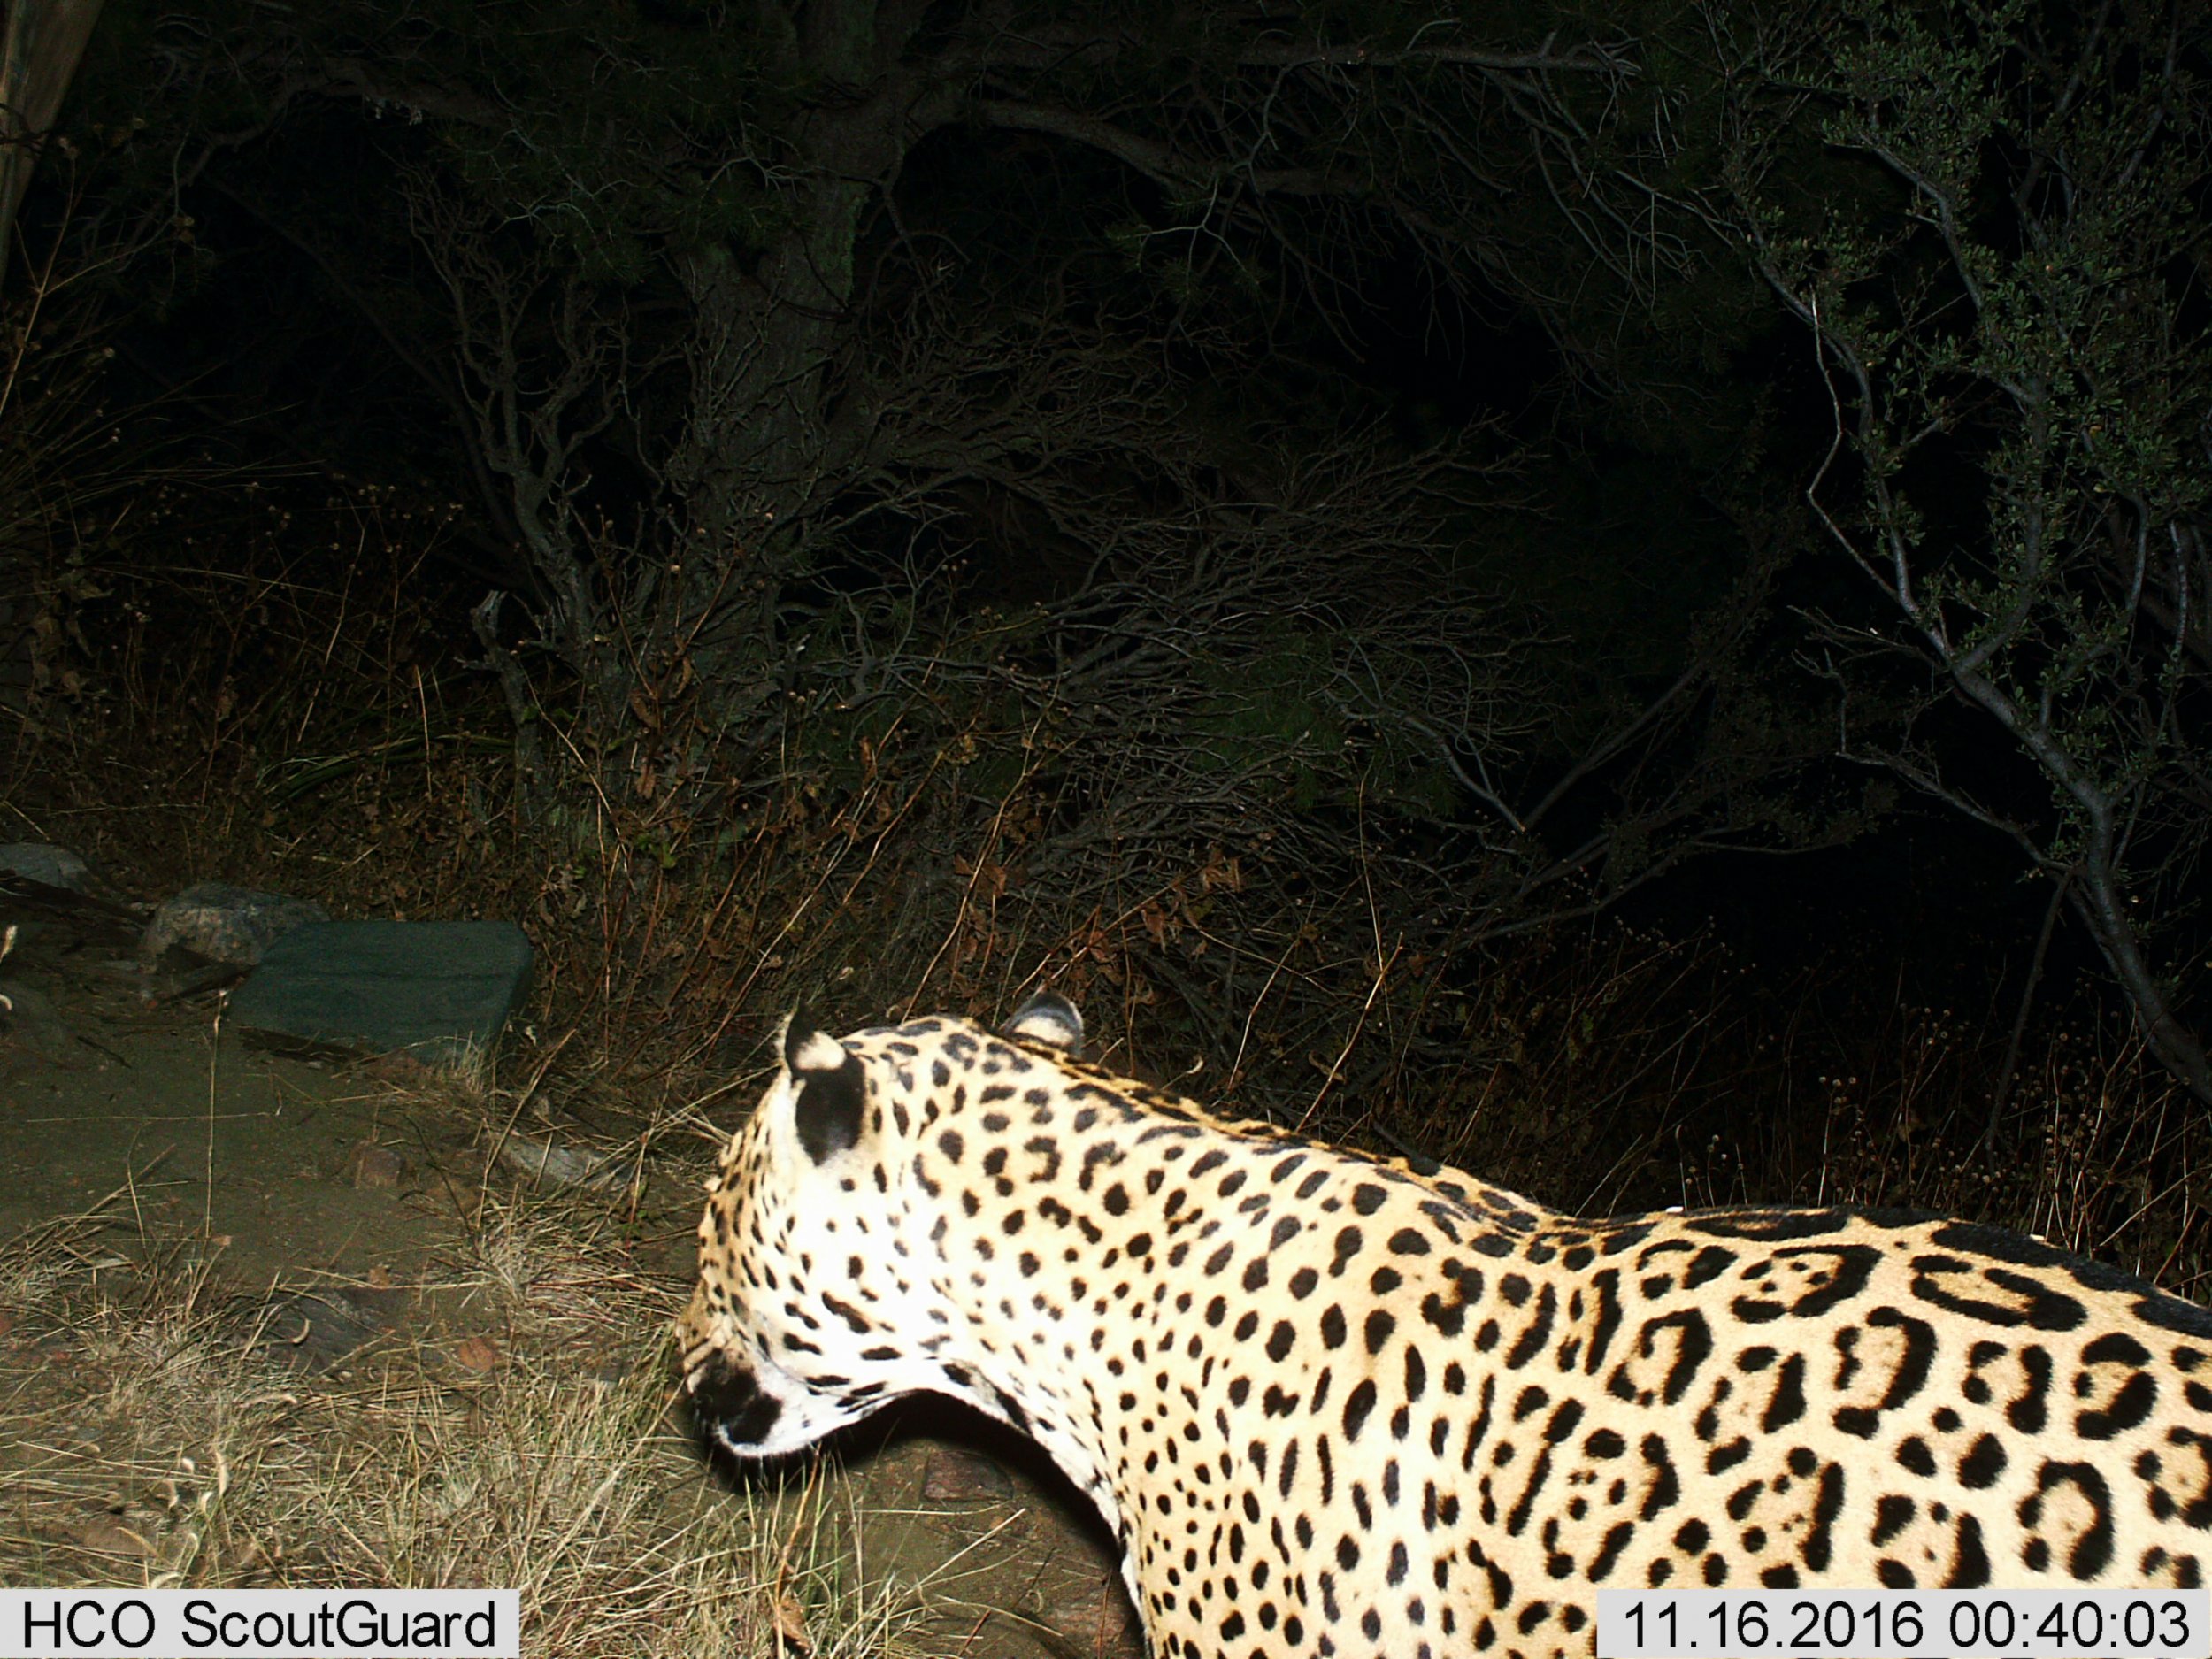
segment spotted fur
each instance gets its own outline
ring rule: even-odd
[[[1035,1437],[1114,1525],[1152,1652],[1164,1659],[1590,1654],[1595,1586],[2199,1586],[2212,1529],[2212,1315],[2127,1276],[1996,1230],[1902,1212],[1740,1210],[1577,1221],[1453,1171],[1383,1161],[1207,1111],[1075,1059],[1080,1019],[1056,998],[1026,1009],[1002,1035],[951,1018],[854,1033],[789,1033],[785,1069],[725,1155],[701,1228],[701,1279],[680,1329],[687,1385],[715,1439],[744,1458],[787,1453],[915,1390],[956,1394]]]

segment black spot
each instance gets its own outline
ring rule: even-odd
[[[1598,1303],[1583,1367],[1586,1374],[1595,1375],[1622,1318],[1623,1310],[1618,1293],[1619,1269],[1609,1268],[1592,1275],[1590,1282]],[[1479,1294],[1480,1277],[1468,1270],[1476,1281],[1476,1294]]]
[[[1387,1242],[1387,1248],[1394,1255],[1407,1256],[1425,1256],[1431,1252],[1432,1246],[1427,1237],[1415,1228],[1406,1227],[1394,1232]]]
[[[1359,1228],[1348,1225],[1340,1230],[1334,1241],[1333,1257],[1329,1271],[1332,1277],[1340,1277],[1348,1264],[1363,1247],[1363,1235]]]
[[[1832,1524],[1843,1509],[1845,1478],[1841,1465],[1832,1462],[1822,1469],[1812,1515],[1813,1524],[1807,1534],[1801,1552],[1806,1563],[1816,1571],[1824,1571],[1831,1563]]]
[[[1674,1357],[1662,1386],[1663,1398],[1667,1404],[1678,1403],[1714,1348],[1709,1324],[1699,1310],[1689,1308],[1645,1322],[1639,1333],[1635,1351],[1640,1359],[1655,1357],[1662,1332],[1675,1332]],[[1627,1380],[1621,1371],[1616,1371],[1616,1380],[1624,1386]]]
[[[1930,1255],[1914,1257],[1913,1294],[1917,1298],[1981,1323],[2001,1327],[2025,1325],[2039,1330],[2063,1331],[2077,1328],[2087,1316],[2083,1304],[2030,1276],[1954,1256]],[[1974,1294],[1985,1283],[2009,1294],[2010,1301],[1996,1302]],[[1945,1228],[1933,1236],[1941,1241],[1953,1230]]]
[[[1609,1574],[1621,1551],[1633,1537],[1636,1530],[1634,1523],[1621,1520],[1608,1530],[1596,1554],[1592,1559],[1586,1576],[1593,1583],[1602,1581]]]
[[[1279,1363],[1286,1359],[1295,1345],[1296,1337],[1292,1326],[1286,1321],[1278,1321],[1271,1330],[1265,1350],[1270,1359]]]
[[[2081,1357],[2084,1363],[2091,1364],[2114,1363],[2132,1366],[2141,1366],[2148,1363],[2152,1357],[2150,1351],[2132,1337],[2122,1332],[2112,1332],[2094,1339],[2083,1348]]]
[[[1376,1402],[1376,1391],[1372,1380],[1363,1379],[1347,1398],[1342,1417],[1344,1432],[1348,1441],[1356,1440]]]
[[[1876,1548],[1886,1544],[1909,1525],[1916,1512],[1916,1504],[1911,1498],[1895,1494],[1886,1494],[1878,1498],[1876,1508],[1876,1519],[1870,1540]]]
[[[1386,1196],[1383,1188],[1371,1183],[1362,1183],[1355,1187],[1352,1195],[1352,1202],[1356,1213],[1363,1217],[1371,1216],[1382,1207]]]
[[[2031,1346],[2022,1350],[2021,1363],[2026,1377],[2022,1394],[2007,1407],[2007,1418],[2012,1426],[2026,1434],[2041,1433],[2047,1420],[2047,1397],[2053,1373],[2053,1363],[2047,1350],[2039,1346]]]
[[[1552,1286],[1546,1283],[1539,1295],[1536,1310],[1529,1325],[1506,1355],[1505,1363],[1509,1368],[1518,1369],[1540,1351],[1548,1340],[1553,1326],[1556,1303],[1556,1294]]]
[[[1747,1437],[1739,1436],[1733,1440],[1716,1448],[1709,1454],[1706,1465],[1709,1474],[1722,1473],[1743,1462],[1750,1455],[1752,1446]]]
[[[1994,1484],[2007,1464],[2007,1456],[2001,1444],[1993,1435],[1985,1434],[1979,1437],[1958,1464],[1958,1479],[1967,1489],[1982,1489]]]
[[[2136,1316],[2147,1325],[2197,1337],[2212,1337],[2212,1312],[2194,1302],[2146,1287],[2132,1309]],[[2092,1263],[2075,1269],[2076,1279],[2095,1289],[2091,1275],[2095,1272],[2109,1271]]]
[[[2104,1408],[2078,1412],[2073,1422],[2076,1430],[2085,1440],[2107,1440],[2141,1423],[2150,1415],[2158,1392],[2154,1379],[2146,1371],[2133,1374]]]
[[[1685,1272],[1683,1282],[1685,1289],[1694,1289],[1717,1278],[1738,1259],[1736,1254],[1717,1246],[1708,1246],[1700,1249]]]
[[[1646,1436],[1640,1443],[1640,1451],[1652,1475],[1640,1513],[1640,1518],[1647,1521],[1678,1501],[1680,1491],[1679,1480],[1671,1464],[1663,1439],[1655,1432]]]
[[[1820,1210],[1756,1210],[1716,1212],[1684,1217],[1683,1225],[1688,1229],[1717,1236],[1762,1241],[1778,1241],[1824,1235],[1849,1225],[1851,1211],[1832,1208]]]
[[[1783,1363],[1778,1374],[1776,1386],[1761,1420],[1763,1431],[1772,1432],[1797,1420],[1806,1413],[1806,1402],[1802,1386],[1805,1372],[1805,1357],[1801,1354],[1792,1354]]]
[[[2110,1491],[2102,1473],[2087,1462],[2062,1463],[2047,1460],[2038,1472],[2036,1493],[2022,1502],[2019,1514],[2023,1525],[2032,1531],[2040,1517],[2043,1494],[2060,1486],[2071,1486],[2091,1507],[2094,1519],[2077,1540],[2067,1564],[2070,1574],[2078,1581],[2095,1579],[2111,1561],[2114,1543]]]
[[[1898,1406],[1918,1393],[1926,1382],[1936,1347],[1934,1329],[1929,1323],[1904,1315],[1893,1308],[1880,1307],[1868,1315],[1868,1325],[1879,1328],[1897,1328],[1903,1333],[1904,1351],[1896,1365],[1881,1401],[1873,1408],[1843,1407],[1833,1412],[1832,1420],[1839,1430],[1860,1438],[1872,1438],[1882,1413]]]
[[[1825,1267],[1816,1265],[1801,1275],[1812,1284],[1790,1303],[1747,1294],[1734,1297],[1731,1306],[1738,1317],[1749,1323],[1763,1323],[1784,1317],[1818,1317],[1862,1293],[1881,1254],[1873,1247],[1863,1245],[1798,1246],[1774,1252],[1775,1264],[1826,1261]]]
[[[1948,1588],[1978,1588],[1988,1585],[1991,1579],[1991,1566],[1982,1539],[1978,1520],[1972,1514],[1963,1514],[1959,1518],[1955,1533],[1954,1558],[1945,1582]]]

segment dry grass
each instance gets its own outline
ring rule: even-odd
[[[538,985],[518,1056],[476,1078],[470,1112],[526,1157],[540,1109],[616,1102],[631,1117],[630,1195],[668,1142],[741,1110],[778,1021],[796,1004],[847,1025],[929,1008],[996,1016],[1046,982],[1084,1002],[1105,1061],[1231,1105],[1351,1141],[1424,1151],[1588,1214],[1671,1203],[1873,1202],[1948,1210],[2059,1239],[2187,1287],[2212,1270],[2194,1202],[2194,1118],[2091,995],[2046,1001],[2008,1101],[2005,1157],[1980,1155],[2009,1026],[2010,999],[1977,1016],[1909,1004],[1889,964],[1839,953],[1777,982],[1711,941],[1578,924],[1485,948],[1390,937],[1370,902],[1394,883],[1386,862],[1339,881],[1281,853],[1197,843],[1088,864],[1079,889],[1055,840],[1078,811],[1056,735],[941,687],[856,709],[795,695],[775,756],[737,755],[690,703],[664,708],[620,764],[579,770],[561,810],[526,823],[513,804],[509,712],[449,638],[457,598],[436,591],[425,551],[457,532],[451,503],[296,480],[240,505],[214,503],[174,483],[151,493],[137,531],[150,544],[223,536],[223,574],[142,557],[31,595],[80,672],[7,746],[16,768],[0,791],[0,836],[49,836],[81,846],[158,893],[209,875],[313,895],[342,915],[515,917],[538,949]]]
[[[2014,1229],[2129,1269],[2184,1294],[2200,1294],[2212,1273],[2212,1242],[2203,1225],[2201,1157],[2208,1126],[2180,1087],[2149,1057],[2123,1013],[2084,987],[2035,1025],[1994,1131],[1991,1118],[2013,1010],[2001,1000],[1983,1017],[1901,1002],[1840,961],[1776,982],[1709,941],[1674,941],[1612,925],[1539,941],[1486,966],[1456,1003],[1464,1057],[1430,1088],[1400,1087],[1347,1126],[1352,1137],[1426,1151],[1561,1207],[1592,1214],[1669,1205],[1848,1204],[1937,1210]]]
[[[826,1483],[729,1494],[704,1478],[695,1445],[671,1416],[664,1340],[667,1293],[650,1291],[554,1216],[511,1209],[452,1263],[455,1283],[505,1319],[511,1350],[488,1375],[456,1371],[430,1343],[373,1348],[339,1372],[296,1372],[261,1339],[257,1319],[183,1248],[112,1249],[97,1217],[47,1228],[0,1251],[0,1580],[22,1585],[515,1586],[521,1589],[528,1650],[579,1656],[777,1655],[779,1631],[802,1632],[820,1658],[936,1652],[922,1633],[930,1585],[872,1582],[858,1546],[862,1518]],[[635,1365],[581,1374],[573,1351],[609,1341]]]

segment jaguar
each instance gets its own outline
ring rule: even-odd
[[[1842,1209],[1724,1209],[1577,1219],[1432,1162],[1379,1157],[1225,1115],[1085,1062],[1077,1009],[1048,995],[996,1030],[939,1017],[837,1037],[795,1020],[781,1037],[780,1073],[721,1157],[701,1225],[699,1278],[678,1332],[687,1393],[708,1436],[742,1461],[793,1454],[896,1398],[931,1390],[970,1402],[1036,1440],[1113,1528],[1149,1651],[1162,1659],[1591,1655],[1598,1587],[2200,1586],[2212,1532],[2212,1313],[2135,1278],[2023,1236],[1923,1213]]]

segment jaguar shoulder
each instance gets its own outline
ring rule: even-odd
[[[2212,1525],[2212,1314],[2133,1279],[2016,1235],[1926,1216],[1839,1210],[1707,1211],[1578,1221],[1451,1170],[1418,1169],[1240,1122],[1082,1063],[1076,1010],[1046,997],[996,1033],[950,1017],[836,1036],[789,1030],[780,1074],[724,1155],[700,1230],[700,1280],[679,1330],[688,1390],[715,1440],[742,1458],[787,1453],[916,1390],[957,1395],[1033,1436],[1107,1516],[1153,1652],[1164,1657],[1590,1654],[1595,1586],[2200,1586]]]

